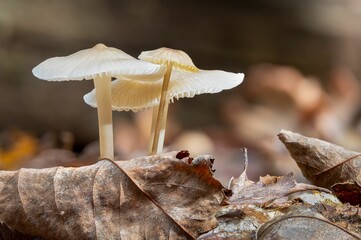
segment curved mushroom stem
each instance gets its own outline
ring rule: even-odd
[[[114,159],[113,133],[112,117],[111,100],[111,77],[98,77],[94,79],[94,85],[96,90],[96,94],[98,117],[99,134],[100,150],[100,158],[106,158],[112,160]]]
[[[168,90],[169,84],[172,68],[172,63],[168,61],[167,66],[167,70],[164,76],[160,101],[155,128],[153,142],[151,150],[151,154],[158,154],[162,152],[163,148],[165,132],[167,114],[168,110]]]

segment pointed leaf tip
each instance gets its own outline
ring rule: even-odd
[[[354,180],[361,180],[359,174],[361,170],[360,164],[361,160],[361,153],[349,150],[337,145],[315,138],[309,138],[297,133],[282,130],[279,135],[279,139],[283,142],[290,154],[302,171],[302,172],[305,177],[316,185],[330,189],[333,184]]]

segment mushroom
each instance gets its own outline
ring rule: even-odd
[[[112,82],[112,108],[115,110],[127,110],[131,109],[135,111],[151,107],[153,107],[153,116],[151,137],[150,144],[150,152],[153,154],[162,152],[164,139],[168,104],[176,99],[187,97],[193,97],[196,95],[206,93],[217,93],[223,90],[230,89],[238,85],[243,81],[244,73],[231,73],[218,70],[202,70],[197,68],[193,63],[190,57],[183,51],[166,48],[161,48],[156,50],[142,52],[139,57],[142,60],[166,66],[167,70],[162,82],[161,78],[146,82],[147,81],[130,82],[123,79],[117,79]],[[128,93],[132,84],[136,84],[137,88],[141,93],[136,95],[143,101],[137,101],[138,105],[133,104],[133,108],[129,108],[130,102],[126,103],[123,99],[129,99],[123,95]],[[92,100],[92,104],[96,106],[95,94],[94,90],[85,97]],[[142,89],[143,86],[151,90]],[[160,86],[163,89],[160,91]],[[160,107],[156,108],[157,104]]]
[[[129,79],[134,78],[147,79],[158,78],[164,75],[165,69],[161,66],[138,60],[122,51],[115,48],[108,47],[100,43],[89,49],[82,50],[68,56],[50,58],[41,63],[33,69],[33,75],[42,80],[55,81],[82,80],[94,80],[98,110],[99,137],[100,147],[100,158],[107,158],[113,160],[114,156],[113,135],[111,101],[111,85],[112,77],[123,77]]]
[[[164,142],[166,122],[169,101],[174,101],[174,98],[193,97],[196,95],[206,93],[217,93],[223,90],[230,89],[242,83],[244,77],[244,73],[231,73],[218,70],[202,70],[197,68],[190,57],[183,51],[163,47],[152,51],[145,51],[140,54],[139,59],[150,62],[166,66],[167,70],[164,76],[161,96],[156,118],[155,125],[152,125],[152,129],[151,138],[152,136],[154,127],[154,135],[151,150],[151,154],[159,153],[162,152]],[[117,85],[116,81],[113,85]]]

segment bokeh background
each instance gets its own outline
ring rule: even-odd
[[[218,69],[246,74],[245,81],[237,88],[214,95],[203,95],[190,99],[181,99],[170,106],[166,142],[167,150],[190,149],[191,155],[212,154],[216,159],[216,175],[224,184],[232,176],[240,175],[244,161],[239,147],[247,147],[249,152],[249,175],[253,180],[264,174],[284,174],[293,171],[301,181],[302,176],[297,167],[277,138],[277,133],[283,128],[309,136],[321,138],[361,152],[360,92],[361,62],[361,2],[356,0],[246,1],[185,0],[181,1],[167,0],[142,1],[108,0],[0,0],[0,168],[13,169],[24,166],[39,167],[58,165],[80,165],[95,161],[97,154],[97,121],[96,110],[84,104],[82,96],[93,89],[92,81],[47,82],[36,79],[31,72],[32,68],[49,57],[68,55],[82,49],[89,48],[100,42],[118,48],[135,57],[145,50],[152,50],[164,46],[182,50],[188,53],[200,69]],[[145,111],[140,113],[114,112],[116,149],[119,160],[147,154],[147,148],[151,111]]]

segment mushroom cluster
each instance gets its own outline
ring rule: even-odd
[[[121,79],[137,79],[153,81],[153,79],[158,79],[164,75],[165,68],[161,66],[138,60],[122,51],[118,49],[105,46],[104,44],[96,44],[93,48],[82,50],[68,56],[62,57],[54,57],[46,60],[34,68],[32,72],[38,78],[43,80],[54,81],[83,80],[93,80],[96,91],[96,97],[98,113],[100,152],[100,158],[107,158],[113,160],[114,156],[113,131],[112,121],[111,100],[111,82],[112,78]],[[124,103],[124,109],[133,107],[133,104]],[[128,95],[135,95],[129,90]],[[143,106],[140,102],[138,106]],[[154,91],[158,91],[156,88]]]
[[[100,158],[114,159],[113,140],[112,115],[111,110],[124,111],[132,110],[133,112],[153,107],[153,117],[150,144],[150,154],[161,153],[163,148],[168,107],[169,103],[177,99],[185,97],[193,97],[198,94],[209,93],[217,93],[223,90],[230,89],[240,84],[244,77],[244,73],[232,73],[219,70],[202,70],[196,67],[191,59],[185,52],[168,48],[160,48],[155,50],[141,52],[138,60],[120,50],[107,47],[103,44],[98,44],[92,48],[80,51],[68,56],[51,58],[43,62],[33,69],[33,74],[38,78],[51,81],[84,80],[93,79],[95,88],[84,96],[84,101],[92,107],[97,107],[98,113],[100,148]]]

